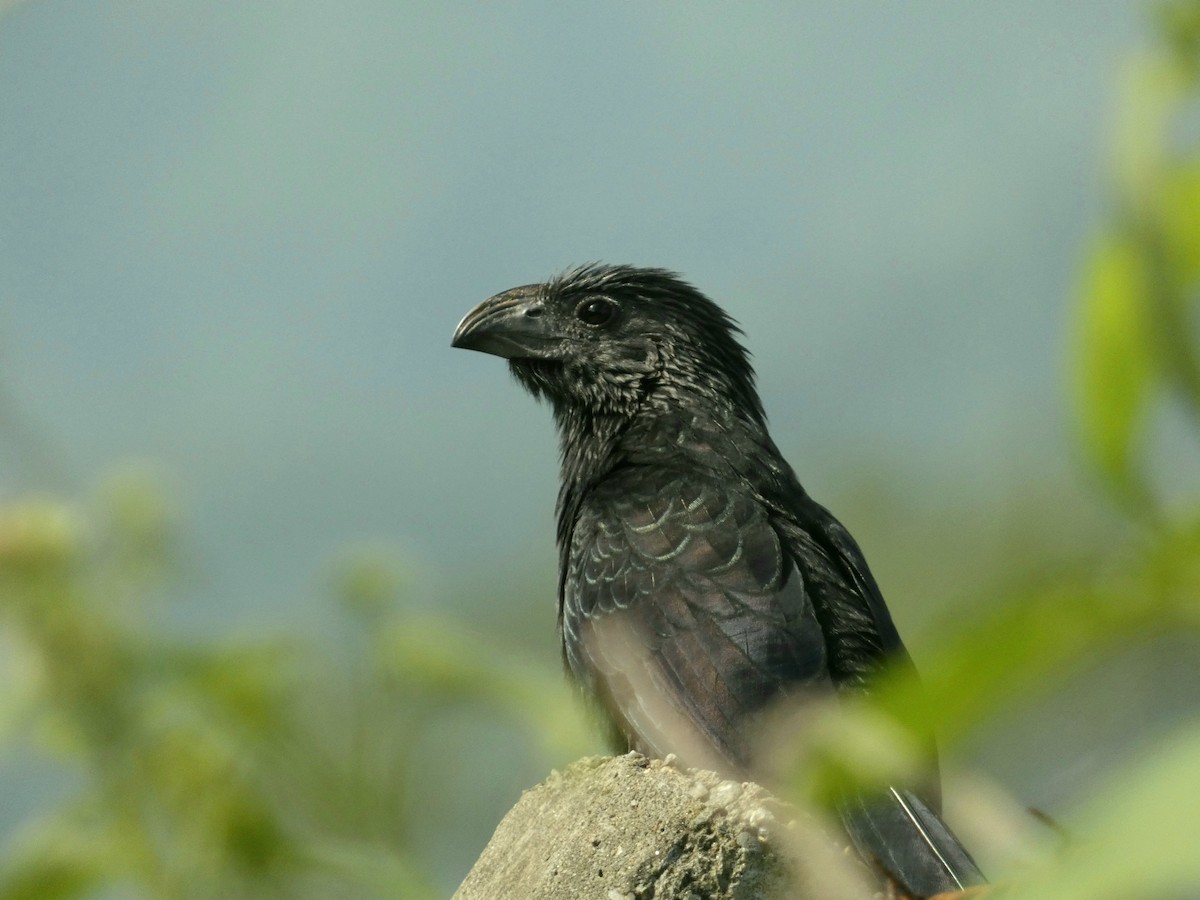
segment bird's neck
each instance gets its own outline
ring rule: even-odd
[[[568,404],[555,404],[554,415],[560,443],[560,486],[556,505],[557,519],[557,541],[563,566],[571,539],[572,527],[581,505],[590,490],[620,463],[621,436],[628,427],[630,417],[601,413]]]
[[[558,508],[560,541],[569,537],[570,525],[587,494],[617,468],[630,465],[656,466],[675,471],[693,469],[712,477],[731,478],[744,482],[757,482],[760,476],[772,474],[782,463],[761,422],[739,414],[733,405],[708,400],[705,405],[679,404],[645,404],[633,415],[603,412],[572,404],[555,405],[555,417],[560,443],[561,476]]]
[[[555,420],[560,442],[561,482],[564,492],[573,484],[583,489],[601,478],[620,462],[621,438],[631,422],[630,416],[599,412],[575,405],[564,404],[555,406]]]

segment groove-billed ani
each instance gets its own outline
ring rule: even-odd
[[[751,761],[751,720],[775,699],[813,689],[864,690],[886,661],[908,662],[906,652],[860,549],[844,527],[806,493],[769,436],[753,373],[736,325],[718,306],[677,276],[661,269],[592,265],[569,271],[544,283],[513,288],[483,302],[464,317],[452,345],[508,358],[513,375],[533,394],[550,400],[561,442],[562,476],[558,503],[559,623],[568,670],[601,702],[627,745],[655,757],[674,751],[690,763],[745,773]],[[844,825],[861,854],[879,864],[913,895],[922,897],[983,880],[972,860],[936,814],[936,796],[900,787],[875,796],[847,798],[840,809]]]

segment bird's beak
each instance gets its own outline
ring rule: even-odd
[[[457,327],[452,339],[451,347],[480,351],[508,359],[547,358],[561,341],[561,336],[554,333],[548,322],[538,285],[530,285],[509,290],[486,300],[467,313]]]

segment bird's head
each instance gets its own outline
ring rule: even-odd
[[[738,340],[740,329],[723,310],[680,277],[663,269],[593,264],[572,269],[545,282],[513,288],[489,298],[470,311],[459,324],[452,341],[454,347],[478,350],[508,359],[513,373],[535,396],[546,396],[557,407],[583,408],[595,414],[632,415],[642,409],[668,409],[688,403],[725,401],[758,420],[762,415],[749,356]]]

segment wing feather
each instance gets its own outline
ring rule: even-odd
[[[659,469],[642,469],[611,480],[583,504],[573,535],[570,569],[564,583],[562,626],[566,658],[573,672],[598,695],[632,747],[648,752],[679,751],[681,745],[706,745],[718,749],[726,768],[747,763],[746,729],[753,717],[782,695],[828,683],[825,643],[810,597],[764,507],[750,494]]]

